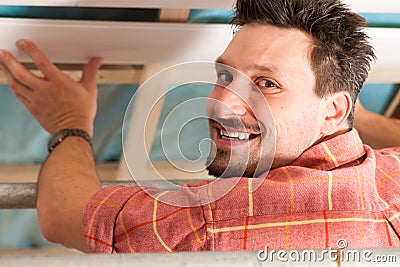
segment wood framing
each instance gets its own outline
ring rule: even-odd
[[[98,84],[136,84],[140,83],[142,72],[142,68],[125,65],[106,65],[101,67],[101,68],[98,72],[97,80]],[[82,64],[78,65],[73,65],[63,64],[57,66],[68,76],[74,80],[78,81],[81,79],[83,66]],[[28,64],[27,68],[37,75],[42,77],[42,73],[30,64]],[[0,84],[7,84],[7,79],[3,71],[0,69]]]
[[[388,107],[384,115],[387,117],[391,117],[400,119],[400,87],[397,93]]]
[[[15,183],[36,182],[37,178],[41,165],[39,164],[0,164],[0,183],[11,183],[9,182]],[[118,163],[98,163],[96,165],[99,176],[101,180],[114,180],[116,176],[118,165]]]
[[[166,22],[183,23],[187,21],[190,13],[190,9],[177,9],[163,8],[165,9],[160,9],[159,16],[159,21],[162,22]]]

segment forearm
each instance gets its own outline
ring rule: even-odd
[[[73,247],[83,251],[88,251],[85,240],[82,234],[81,225],[84,208],[93,194],[100,189],[100,184],[97,175],[91,147],[83,138],[77,137],[68,137],[59,145],[54,150],[43,165],[39,175],[37,207],[41,229],[45,237],[51,241],[59,243],[69,247]]]
[[[363,110],[356,115],[355,123],[355,127],[359,132],[360,136],[364,143],[365,143],[376,149],[388,147],[400,146],[400,120],[388,118],[368,111],[367,110]]]
[[[68,77],[52,63],[35,44],[27,40],[21,40],[17,42],[17,46],[30,57],[35,65],[42,73],[44,77],[38,77],[28,70],[8,51],[0,49],[0,65],[7,78],[9,86],[15,95],[25,106],[42,127],[53,136],[63,129],[78,129],[86,131],[88,135],[93,136],[93,123],[96,112],[97,86],[96,82],[97,72],[101,64],[101,58],[92,58],[84,67],[81,80],[76,82]],[[53,150],[44,164],[39,175],[37,206],[41,228],[45,237],[51,241],[55,242],[84,251],[88,251],[81,227],[84,209],[90,198],[100,187],[96,172],[91,148],[88,142],[82,138],[69,136]]]

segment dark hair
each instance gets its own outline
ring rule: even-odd
[[[321,98],[333,93],[344,90],[349,92],[353,101],[353,108],[348,118],[349,125],[353,128],[354,105],[361,88],[367,77],[371,62],[375,57],[373,49],[368,41],[368,36],[362,31],[366,24],[365,19],[352,11],[338,0],[237,0],[234,16],[231,23],[236,26],[241,26],[245,24],[265,24],[282,28],[294,28],[310,34],[314,40],[314,44],[310,54],[311,65],[316,78],[315,93]]]

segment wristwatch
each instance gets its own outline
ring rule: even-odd
[[[91,137],[89,135],[86,131],[79,129],[63,129],[58,132],[52,137],[48,143],[48,151],[51,152],[62,142],[68,137],[71,136],[77,136],[82,138],[86,140],[90,145],[93,149],[92,141]]]

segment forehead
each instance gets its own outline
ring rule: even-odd
[[[219,59],[225,63],[242,71],[253,66],[265,66],[276,67],[280,69],[296,67],[310,68],[310,52],[313,44],[312,37],[302,31],[295,29],[284,29],[266,25],[244,25],[236,34],[231,42]]]

